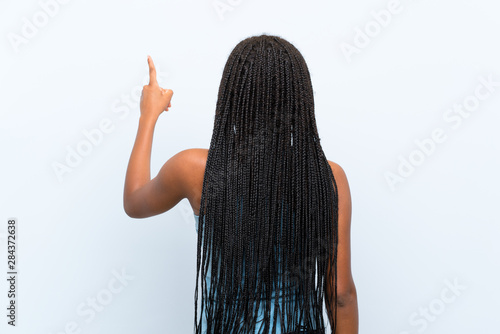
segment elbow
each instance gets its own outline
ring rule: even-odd
[[[132,213],[126,210],[125,209],[125,213],[126,213],[128,217],[133,218],[139,218],[136,216]]]
[[[357,304],[357,293],[356,288],[354,284],[350,284],[350,285],[338,291],[337,292],[337,305],[339,308],[344,307],[353,306],[351,305]]]
[[[142,218],[137,211],[133,205],[132,206],[129,200],[128,202],[125,198],[123,202],[123,207],[126,214],[131,218]]]
[[[128,217],[129,216],[131,218],[136,218],[138,217],[134,214],[133,210],[131,210],[128,206],[124,204],[124,210]]]

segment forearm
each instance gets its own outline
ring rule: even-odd
[[[333,324],[336,323],[336,330],[335,334],[358,334],[358,310],[356,289],[354,285],[347,291],[344,293],[339,293],[337,297],[336,309],[337,313],[335,322],[334,319],[335,304],[333,300],[333,295],[332,286],[328,285],[326,291],[326,299],[325,299],[330,326],[333,334]]]
[[[126,175],[124,191],[124,200],[136,190],[145,184],[150,181],[150,167],[152,144],[154,129],[156,122],[155,118],[147,118],[140,116],[137,134],[128,165]]]
[[[358,334],[358,306],[356,293],[355,293],[346,298],[342,301],[341,305],[337,305],[337,329],[336,334]]]

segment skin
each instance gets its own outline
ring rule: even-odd
[[[157,176],[151,179],[150,172],[151,149],[155,125],[160,115],[171,107],[172,90],[160,88],[156,79],[156,71],[152,59],[148,56],[150,81],[148,85],[143,86],[140,105],[140,116],[137,134],[127,169],[123,196],[124,210],[128,216],[134,218],[145,218],[157,215],[168,211],[186,197],[189,201],[195,214],[199,214],[203,181],[208,153],[208,149],[196,148],[181,151],[168,160],[159,171]],[[338,256],[337,293],[338,297],[337,314],[337,334],[358,334],[358,309],[356,289],[351,272],[350,239],[351,211],[351,198],[349,185],[344,170],[337,164],[328,160],[333,172],[337,184],[339,203],[338,227],[339,231],[338,242]],[[327,308],[332,309],[332,305]]]

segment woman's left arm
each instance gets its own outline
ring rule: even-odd
[[[125,211],[132,218],[143,218],[151,216],[167,211],[182,199],[184,195],[181,178],[176,177],[175,173],[180,173],[179,166],[182,155],[178,154],[166,162],[156,177],[151,181],[150,174],[150,165],[153,135],[156,122],[161,113],[171,107],[172,90],[161,88],[156,79],[156,71],[152,59],[148,55],[150,81],[148,85],[143,86],[140,105],[140,115],[138,131],[129,162],[126,174],[123,202]]]

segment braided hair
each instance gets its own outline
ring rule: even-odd
[[[294,332],[304,328],[315,333],[325,333],[323,314],[323,301],[327,306],[328,318],[334,334],[336,326],[338,213],[337,188],[331,168],[321,147],[315,120],[313,92],[309,70],[301,54],[292,44],[280,37],[265,34],[248,38],[238,43],[231,53],[225,65],[218,93],[213,133],[207,159],[201,198],[197,247],[197,263],[194,330],[196,334],[249,333],[275,334],[278,320],[283,332]],[[198,317],[198,299],[200,279],[201,283],[200,313]],[[206,318],[207,328],[203,328],[202,316]],[[271,319],[272,305],[277,310]]]

